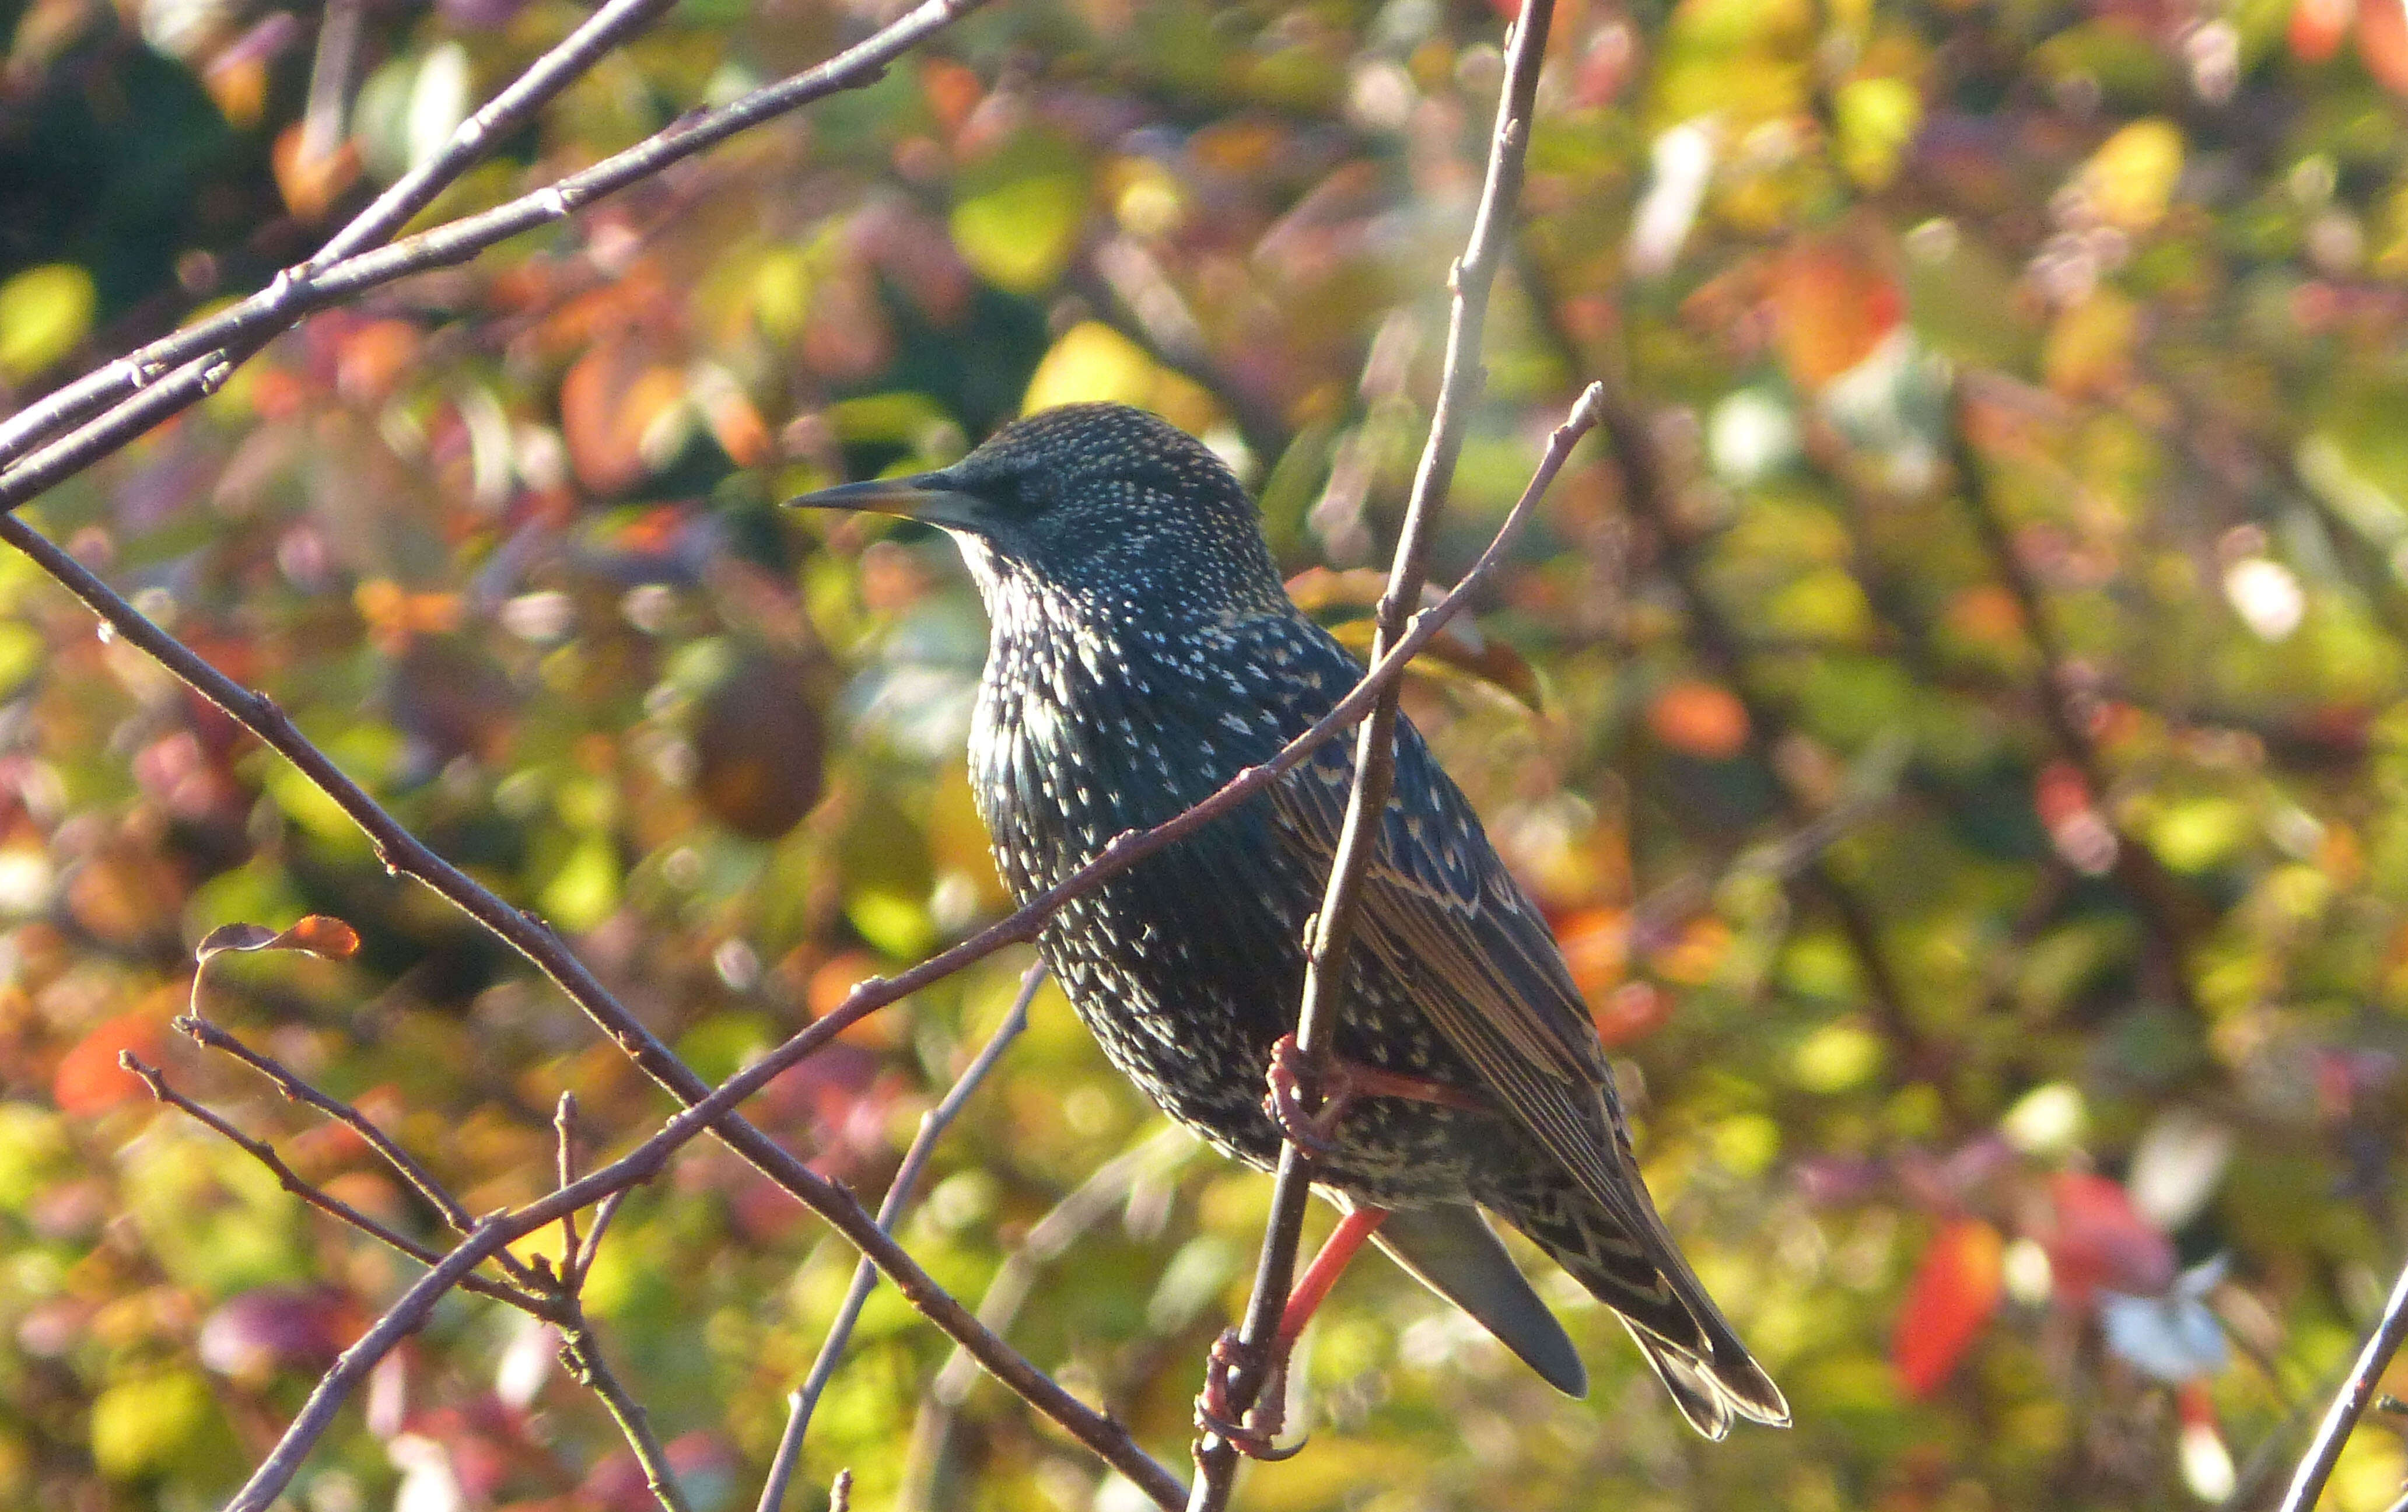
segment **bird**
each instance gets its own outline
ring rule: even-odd
[[[1345,1212],[1339,1235],[1374,1243],[1569,1396],[1586,1392],[1583,1360],[1482,1213],[1516,1228],[1618,1317],[1689,1424],[1714,1440],[1739,1420],[1786,1426],[1790,1409],[1681,1254],[1643,1183],[1609,1061],[1551,930],[1409,718],[1396,723],[1393,790],[1366,876],[1335,1035],[1334,1089],[1309,1118],[1293,1101],[1293,1022],[1306,968],[1305,930],[1321,900],[1354,776],[1352,742],[1334,739],[1233,812],[1068,900],[1043,925],[1037,949],[1111,1060],[1171,1117],[1231,1158],[1273,1170],[1285,1136],[1305,1142],[1317,1190]],[[1359,681],[1363,668],[1288,597],[1251,497],[1214,452],[1161,418],[1125,405],[1067,404],[1011,422],[951,467],[822,489],[789,504],[895,514],[941,528],[958,545],[991,622],[968,754],[971,785],[1003,880],[1024,905],[1095,857],[1117,837],[1170,820],[1315,724]],[[1291,1301],[1283,1345],[1335,1274],[1318,1260]]]

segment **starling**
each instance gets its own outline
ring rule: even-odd
[[[1785,1425],[1788,1408],[1679,1253],[1641,1180],[1606,1058],[1548,927],[1493,850],[1469,805],[1408,721],[1398,721],[1393,789],[1367,883],[1336,1035],[1338,1089],[1308,1130],[1263,1089],[1284,1048],[1303,981],[1305,925],[1319,904],[1353,779],[1352,742],[1336,739],[1246,805],[1065,905],[1042,930],[1039,951],[1109,1057],[1170,1116],[1227,1154],[1266,1170],[1277,1164],[1284,1127],[1310,1140],[1316,1185],[1404,1267],[1467,1311],[1561,1391],[1583,1395],[1586,1374],[1570,1341],[1480,1215],[1484,1207],[1525,1233],[1619,1317],[1692,1426],[1720,1439],[1735,1418]],[[1135,409],[1094,404],[1060,407],[1007,426],[960,462],[931,473],[834,487],[793,502],[894,513],[942,527],[965,555],[993,626],[969,750],[970,778],[1000,871],[1024,902],[1091,859],[1117,836],[1169,820],[1309,727],[1359,680],[1359,664],[1288,599],[1250,499],[1222,461],[1184,433]]]

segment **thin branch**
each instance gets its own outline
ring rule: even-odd
[[[567,1187],[577,1179],[574,1138],[579,1104],[573,1091],[564,1089],[557,1100],[554,1122],[556,1144],[556,1186]],[[582,1289],[583,1268],[578,1264],[582,1247],[574,1211],[563,1217],[561,1281],[572,1294]]]
[[[669,1477],[665,1455],[640,1405],[608,1367],[578,1296],[586,1269],[582,1265],[556,1276],[526,1265],[502,1247],[492,1256],[511,1279],[508,1284],[470,1274],[460,1283],[468,1289],[505,1302],[559,1329],[563,1338],[562,1360],[572,1377],[600,1398],[626,1439],[666,1512],[691,1512]],[[438,1266],[444,1256],[400,1234],[298,1176],[267,1143],[248,1137],[222,1117],[173,1089],[161,1072],[124,1051],[120,1064],[144,1081],[156,1100],[179,1109],[264,1164],[289,1193],[428,1266]],[[256,1054],[194,1015],[176,1020],[178,1028],[205,1044],[235,1056],[272,1081],[285,1096],[321,1109],[361,1134],[439,1212],[465,1234],[477,1228],[450,1192],[397,1148],[355,1109],[315,1089],[274,1059]],[[573,1184],[568,1156],[563,1148],[561,1186]],[[573,1208],[562,1216],[575,1253]],[[563,1093],[564,1118],[574,1110],[573,1096]],[[606,1211],[624,1197],[624,1188],[604,1200]]]
[[[625,1190],[612,1192],[596,1205],[594,1220],[580,1248],[566,1258],[566,1282],[572,1290],[581,1289],[606,1234],[626,1196]]]
[[[1481,355],[1488,299],[1498,267],[1509,251],[1552,12],[1551,0],[1525,0],[1507,46],[1507,63],[1481,196],[1464,252],[1450,273],[1453,300],[1441,382],[1384,590],[1377,609],[1374,660],[1401,640],[1426,577],[1428,545],[1486,372]],[[1311,929],[1296,1041],[1302,1063],[1297,1080],[1300,1102],[1310,1112],[1330,1062],[1351,951],[1360,879],[1379,842],[1392,781],[1398,687],[1384,688],[1357,734],[1353,785],[1320,909]],[[1312,1159],[1292,1140],[1283,1141],[1268,1222],[1236,1358],[1241,1362],[1226,1384],[1227,1408],[1242,1422],[1275,1373],[1276,1334],[1291,1284],[1313,1177]],[[1227,1505],[1240,1455],[1237,1445],[1209,1429],[1195,1442],[1190,1512],[1219,1512]],[[1601,390],[1592,384],[1552,438],[1540,471],[1515,507],[1517,512],[1534,501],[1581,435],[1595,425]]]
[[[595,199],[640,180],[726,137],[832,94],[871,83],[896,58],[983,0],[927,0],[864,42],[812,68],[723,107],[695,114],[601,163],[504,205],[321,267],[307,264],[284,271],[262,293],[92,375],[90,395],[134,396],[0,472],[0,511],[12,511],[213,392],[238,364],[304,315],[408,275],[463,263],[502,240],[564,218]],[[22,415],[0,437],[22,428],[31,439],[56,427],[55,419],[37,424]],[[39,408],[65,414],[90,398],[64,399],[79,383]]]
[[[2281,1504],[2280,1512],[2312,1512],[2353,1428],[2372,1399],[2384,1372],[2408,1335],[2408,1267],[2403,1269],[2389,1296],[2375,1330],[2367,1339],[2345,1383],[2329,1409]]]
[[[270,1082],[284,1098],[314,1108],[351,1129],[437,1213],[446,1225],[464,1235],[472,1230],[476,1221],[453,1194],[355,1107],[315,1088],[276,1059],[251,1048],[224,1029],[195,1013],[175,1018],[173,1027],[202,1045],[238,1060]]]
[[[604,53],[668,8],[675,0],[611,0],[456,128],[439,151],[403,176],[287,278],[302,282],[359,252],[383,241],[484,155],[489,147],[527,122],[563,89],[588,71]],[[237,330],[237,313],[276,295],[284,279],[259,296],[110,363],[0,423],[0,464],[12,460],[46,437],[147,387],[167,372],[212,351]],[[288,321],[263,324],[263,328],[281,329]]]
[[[251,1157],[274,1175],[281,1188],[307,1203],[402,1254],[431,1267],[441,1263],[443,1256],[300,1177],[268,1142],[249,1136],[221,1116],[175,1089],[159,1071],[127,1050],[120,1054],[120,1066],[143,1081],[155,1100],[184,1113]],[[555,1317],[547,1298],[497,1280],[469,1274],[461,1283],[466,1289],[509,1303],[549,1321]]]
[[[652,1427],[646,1411],[608,1366],[595,1335],[575,1297],[568,1297],[570,1318],[562,1324],[561,1362],[569,1375],[602,1401],[646,1476],[646,1482],[664,1512],[692,1512],[662,1444]]]
[[[423,1325],[437,1302],[452,1289],[466,1283],[473,1269],[512,1239],[541,1225],[494,1217],[480,1223],[471,1236],[410,1287],[370,1330],[345,1350],[315,1386],[299,1415],[227,1505],[226,1512],[268,1512],[289,1485],[314,1445],[351,1392],[394,1346]],[[566,1198],[565,1192],[528,1211],[540,1211]],[[541,1221],[550,1222],[558,1215],[547,1212]]]
[[[1046,969],[1039,963],[1029,968],[1004,1020],[939,1102],[923,1116],[915,1136],[891,1181],[877,1216],[878,1228],[892,1234],[939,1139],[1026,1025],[1029,1006],[1045,978]],[[803,1385],[789,1397],[790,1412],[758,1503],[758,1512],[778,1512],[782,1503],[816,1404],[833,1375],[877,1278],[875,1266],[866,1258],[857,1264],[847,1293]]]

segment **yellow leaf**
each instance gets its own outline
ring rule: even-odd
[[[1885,187],[1895,175],[1902,154],[1922,122],[1922,102],[1918,92],[1906,81],[1889,77],[1854,80],[1838,90],[1834,100],[1840,161],[1851,179],[1869,190]]]
[[[68,264],[51,264],[24,270],[0,284],[0,373],[14,381],[33,377],[70,353],[85,335],[96,311],[96,291],[91,276],[82,267]]]
[[[1071,174],[1047,173],[1014,180],[957,204],[950,220],[953,238],[965,262],[987,281],[1014,293],[1038,294],[1049,288],[1067,265],[1085,217],[1087,194],[1084,178]]]
[[[1163,367],[1133,340],[1101,322],[1087,321],[1065,333],[1040,362],[1025,395],[1022,408],[1025,414],[1077,402],[1111,401],[1151,410],[1194,435],[1209,428],[1218,417],[1217,408],[1208,392],[1182,374]]]
[[[2185,145],[2179,127],[2161,118],[2148,118],[2134,122],[2114,133],[2094,154],[2081,175],[2092,209],[2103,223],[2133,234],[2154,227],[2165,215],[2184,164]]]

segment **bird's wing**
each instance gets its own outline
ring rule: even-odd
[[[1378,849],[1363,878],[1356,947],[1415,990],[1415,1000],[1453,1048],[1470,1063],[1500,1105],[1636,1234],[1646,1232],[1645,1201],[1634,1195],[1635,1159],[1624,1131],[1611,1071],[1587,1010],[1543,918],[1497,856],[1469,804],[1407,720],[1398,721],[1394,785]],[[1353,773],[1352,742],[1342,738],[1330,742],[1269,790],[1277,828],[1308,858],[1313,874],[1326,876],[1342,823]],[[1306,625],[1312,646],[1294,645],[1297,659],[1333,663],[1321,680],[1333,698],[1359,675],[1359,666],[1326,635]],[[1320,710],[1305,707],[1289,714],[1305,723]]]

